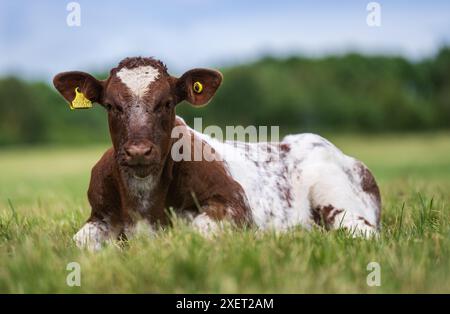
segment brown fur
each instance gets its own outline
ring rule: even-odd
[[[142,66],[147,66],[149,65],[154,67],[158,69],[162,73],[168,74],[167,71],[167,67],[164,63],[159,60],[149,57],[146,58],[142,57],[136,57],[132,58],[126,58],[121,61],[117,67],[111,70],[111,75],[113,71],[114,72],[118,71],[124,67],[130,69]]]
[[[330,205],[324,206],[317,206],[319,207],[313,209],[312,212],[312,217],[315,222],[319,225],[324,227],[328,230],[334,224],[335,220],[335,218],[338,214],[343,212],[343,210],[342,209],[338,209],[334,208],[330,203]]]
[[[73,101],[76,86],[91,100],[99,103],[107,109],[110,131],[113,147],[106,152],[93,169],[88,194],[92,210],[89,221],[103,221],[117,230],[123,230],[134,223],[134,216],[142,216],[154,225],[167,225],[169,221],[166,210],[170,207],[183,212],[198,213],[203,212],[213,219],[218,220],[228,218],[240,225],[250,223],[251,219],[242,187],[230,177],[221,161],[174,161],[170,153],[174,140],[170,137],[173,126],[181,126],[186,134],[190,132],[183,122],[175,118],[175,105],[184,99],[197,106],[206,104],[213,96],[222,81],[222,75],[217,71],[202,69],[194,69],[187,72],[179,79],[170,76],[165,65],[157,59],[137,57],[124,59],[110,73],[110,77],[104,81],[98,81],[89,74],[81,72],[66,72],[58,74],[54,79],[54,85],[68,101]],[[159,78],[152,83],[147,93],[140,100],[134,96],[116,75],[124,67],[130,69],[149,65],[159,70]],[[134,175],[144,178],[150,175],[157,180],[151,192],[151,204],[146,208],[142,208],[141,200],[132,193],[128,181]],[[136,121],[132,114],[133,106],[145,106],[145,116]],[[196,80],[203,84],[203,91],[195,94],[191,87]],[[140,154],[136,160],[135,156],[130,157],[130,146]],[[137,147],[144,147],[149,153],[144,156]],[[190,146],[197,145],[192,133]]]
[[[177,162],[173,161],[169,154],[159,183],[156,189],[152,194],[154,205],[149,209],[146,217],[151,224],[167,225],[168,221],[165,209],[172,207],[179,211],[187,211],[197,213],[204,212],[213,219],[220,220],[230,218],[238,225],[246,224],[251,222],[249,213],[241,186],[228,175],[221,161],[183,161]],[[132,221],[131,217],[135,214],[132,209],[137,206],[126,191],[126,187],[119,173],[119,166],[116,161],[113,148],[110,148],[93,168],[88,195],[92,210],[90,221],[98,219],[110,219],[112,224],[124,226]],[[198,209],[196,202],[200,205]]]
[[[381,210],[381,197],[379,188],[376,182],[374,177],[370,171],[364,164],[360,163],[359,164],[359,172],[362,180],[361,182],[361,186],[362,190],[371,195],[373,199],[377,206],[377,224],[378,226],[380,222]]]

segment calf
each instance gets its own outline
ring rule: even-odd
[[[220,221],[227,220],[239,226],[254,225],[261,229],[285,230],[291,227],[321,225],[327,229],[345,228],[357,234],[366,235],[378,233],[381,208],[379,190],[373,177],[364,164],[344,154],[332,144],[318,135],[308,134],[290,135],[278,143],[243,143],[221,142],[191,129],[175,113],[175,106],[184,99],[194,106],[202,106],[212,98],[222,81],[222,75],[217,71],[205,69],[193,69],[176,78],[168,74],[166,66],[155,58],[124,58],[106,80],[101,81],[84,72],[63,72],[54,77],[54,85],[67,101],[71,102],[81,94],[86,102],[95,102],[107,109],[112,146],[92,169],[88,197],[92,209],[90,218],[74,237],[78,246],[99,249],[104,241],[132,234],[137,222],[144,219],[150,227],[169,225],[166,209],[171,208],[178,214],[191,217],[193,226],[204,233],[212,232]],[[190,156],[199,144],[208,155],[198,161],[174,158],[174,151]],[[178,136],[171,136],[175,128],[180,131]]]

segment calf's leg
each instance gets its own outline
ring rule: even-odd
[[[220,222],[217,220],[212,218],[206,213],[201,213],[194,218],[192,222],[192,225],[195,230],[199,232],[202,236],[206,237],[210,237],[217,233],[220,227]]]
[[[88,220],[80,230],[74,235],[73,239],[79,248],[85,248],[91,251],[97,251],[101,249],[103,244],[104,243],[109,240],[116,239],[119,233],[118,229],[113,227],[109,224],[100,220]]]
[[[360,178],[358,178],[358,173],[345,172],[342,168],[334,164],[325,164],[321,163],[314,167],[310,167],[306,172],[304,176],[310,178],[309,193],[311,216],[314,222],[329,229],[337,229],[342,228],[347,230],[354,236],[358,236],[369,237],[378,234],[379,222],[380,203],[371,195],[365,191]]]
[[[227,203],[227,201],[214,199],[210,199],[202,206],[199,214],[192,220],[192,226],[205,237],[209,237],[217,233],[223,225],[223,222],[226,221],[238,226],[246,225],[250,223],[250,219],[246,209],[240,207],[231,203]]]

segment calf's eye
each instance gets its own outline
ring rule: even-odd
[[[121,113],[123,112],[123,108],[119,106],[113,105],[109,103],[106,103],[105,106],[108,111],[112,111],[116,113]]]
[[[165,100],[167,101],[162,101],[156,106],[155,106],[153,110],[156,112],[160,112],[162,110],[170,109],[172,104],[172,101],[170,100]]]
[[[120,106],[114,106],[114,108],[117,112],[122,113],[123,113],[123,108]]]

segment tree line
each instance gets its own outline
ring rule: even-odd
[[[280,59],[266,56],[257,62],[220,69],[224,75],[223,84],[210,104],[202,108],[193,108],[186,104],[179,104],[176,112],[192,124],[193,117],[202,117],[204,126],[211,124],[222,126],[231,125],[279,125],[281,133],[300,132],[402,132],[450,129],[450,47],[442,47],[435,56],[414,62],[402,57],[384,56],[367,56],[353,53],[340,56],[331,56],[320,58],[309,58],[298,56]],[[29,82],[16,77],[5,77],[0,79],[0,146],[45,143],[89,143],[109,140],[106,111],[98,105],[90,110],[70,110],[66,102],[52,87],[43,82]],[[98,74],[99,79],[107,76]]]

